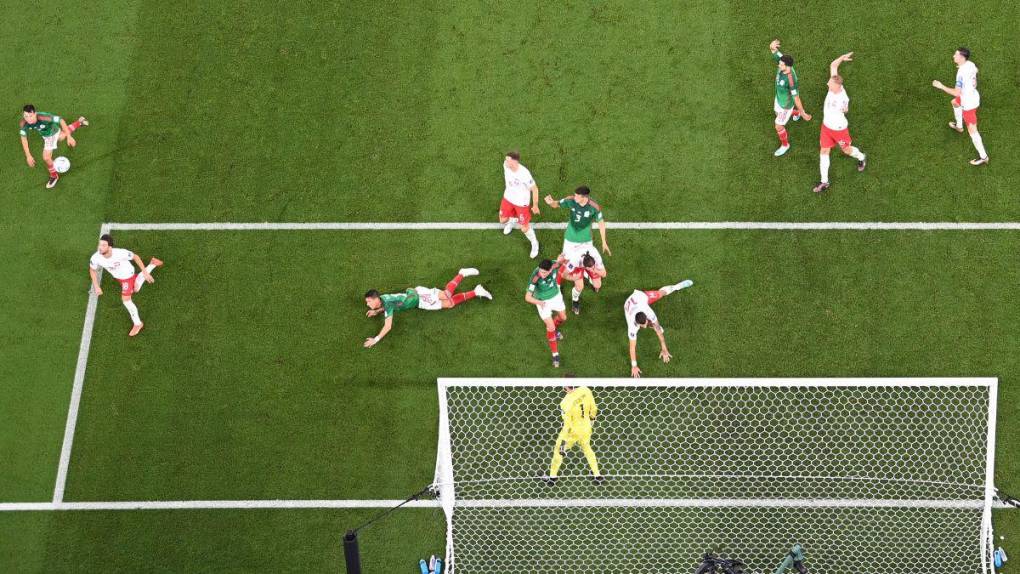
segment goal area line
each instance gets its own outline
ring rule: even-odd
[[[457,503],[458,508],[694,508],[920,508],[969,510],[982,510],[982,501],[926,500],[807,499],[531,499],[495,500],[462,500]],[[175,510],[342,509],[388,509],[402,504],[405,500],[387,499],[310,499],[306,500],[193,500],[157,501],[28,502],[0,503],[0,512],[114,511]],[[403,508],[436,509],[443,508],[439,500],[418,500],[405,503]],[[992,508],[999,509],[1015,508],[997,501]]]
[[[852,221],[836,222],[763,222],[741,221],[697,222],[633,222],[611,221],[606,223],[607,228],[619,230],[754,230],[809,231],[842,230],[855,231],[1020,231],[1020,222],[856,222]],[[109,231],[314,231],[444,230],[499,230],[504,226],[496,222],[185,222],[173,223],[110,222],[103,225]],[[543,222],[532,224],[535,229],[565,229],[566,222]]]

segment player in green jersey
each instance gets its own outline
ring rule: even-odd
[[[411,309],[439,310],[452,308],[468,300],[478,297],[492,300],[492,296],[480,283],[471,291],[456,293],[457,288],[464,277],[476,276],[480,273],[474,268],[462,268],[454,278],[446,284],[445,289],[421,287],[408,288],[404,292],[391,294],[380,294],[379,290],[371,289],[365,295],[365,302],[369,309],[366,315],[370,318],[382,313],[385,317],[384,325],[377,336],[368,338],[364,343],[365,348],[373,347],[392,329],[393,314]]]
[[[547,341],[550,348],[554,367],[560,367],[560,356],[558,350],[558,341],[564,338],[558,328],[567,320],[564,303],[560,290],[560,283],[562,279],[562,260],[554,262],[545,258],[533,272],[530,278],[525,296],[525,302],[536,306],[539,315],[545,324]]]
[[[556,201],[550,196],[546,196],[545,201],[553,209],[564,208],[570,210],[563,245],[563,258],[574,267],[580,266],[584,256],[589,255],[594,261],[594,267],[598,269],[600,277],[604,277],[606,273],[604,262],[598,250],[594,247],[592,239],[592,223],[597,222],[601,236],[602,250],[608,255],[612,255],[606,240],[606,227],[602,210],[599,204],[590,199],[590,189],[586,186],[579,186],[573,195]],[[577,281],[571,291],[573,311],[579,314],[580,298],[584,283],[582,278],[579,290]],[[593,282],[593,286],[597,292],[599,286]]]
[[[35,130],[44,140],[43,158],[49,173],[49,178],[45,188],[54,188],[60,176],[55,169],[53,163],[52,152],[57,149],[59,141],[65,140],[70,147],[74,148],[77,142],[71,134],[81,126],[88,126],[88,121],[82,116],[78,120],[69,125],[59,116],[45,112],[37,112],[34,106],[30,104],[23,107],[23,115],[19,125],[19,132],[23,149],[28,166],[34,168],[37,163],[31,153],[28,142],[28,133]]]
[[[788,132],[785,127],[787,123],[791,118],[796,122],[801,116],[808,122],[813,117],[805,111],[799,95],[799,84],[792,56],[780,52],[780,40],[776,39],[769,44],[773,59],[777,65],[777,69],[775,81],[775,98],[774,102],[775,120],[775,128],[781,144],[773,154],[778,157],[785,154],[790,148]]]

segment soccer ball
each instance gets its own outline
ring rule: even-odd
[[[69,159],[63,155],[59,157],[55,158],[53,162],[54,168],[58,173],[65,173],[69,171],[71,165]]]

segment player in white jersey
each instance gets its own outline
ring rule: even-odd
[[[692,286],[694,282],[688,279],[674,285],[665,286],[657,290],[646,291],[636,290],[632,293],[625,303],[625,315],[628,327],[629,349],[631,364],[631,376],[637,378],[641,376],[642,371],[638,368],[636,346],[637,334],[640,329],[650,327],[655,331],[660,343],[660,357],[664,363],[668,363],[672,358],[665,341],[662,327],[650,306],[663,297],[672,293]]]
[[[953,53],[953,61],[958,67],[955,86],[951,88],[947,87],[938,80],[931,82],[934,87],[953,97],[952,103],[955,120],[948,125],[953,129],[962,133],[965,124],[979,157],[971,160],[970,164],[976,166],[990,163],[977,126],[977,111],[980,106],[980,97],[977,87],[977,79],[978,69],[974,63],[970,61],[970,50],[964,47],[960,47]]]
[[[866,155],[856,147],[852,146],[852,139],[849,133],[847,115],[849,104],[849,98],[843,84],[843,79],[838,72],[840,63],[852,61],[853,51],[839,57],[830,63],[830,77],[827,83],[828,89],[824,104],[823,119],[820,137],[820,182],[812,189],[816,193],[825,192],[830,186],[829,180],[830,152],[833,146],[838,146],[843,153],[858,160],[858,171],[863,171],[866,166]]]
[[[499,220],[504,226],[503,234],[507,235],[511,233],[515,223],[519,223],[522,232],[531,244],[530,258],[538,257],[539,245],[534,229],[530,226],[531,215],[540,213],[538,198],[538,188],[529,170],[524,166],[520,164],[520,157],[519,153],[512,151],[507,153],[503,164],[504,170],[505,188],[499,212]]]
[[[99,271],[105,270],[120,283],[122,301],[130,316],[133,324],[128,336],[136,336],[144,326],[140,319],[138,309],[132,300],[132,295],[140,290],[146,281],[153,284],[154,280],[151,274],[155,269],[164,264],[160,259],[151,258],[149,265],[144,265],[140,257],[127,249],[115,248],[112,237],[107,233],[100,237],[97,252],[91,256],[89,271],[94,292],[98,297],[103,294],[100,284]],[[142,271],[136,275],[134,265]]]

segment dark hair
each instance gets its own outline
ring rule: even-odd
[[[35,113],[36,111],[34,105],[30,104],[26,104],[23,108],[23,112],[30,113]]]
[[[544,259],[539,263],[539,267],[540,269],[548,271],[552,269],[553,263],[552,261],[548,259]]]
[[[971,55],[971,53],[969,49],[965,47],[960,47],[957,50],[965,59],[969,60]]]
[[[780,62],[792,67],[794,63],[794,60],[792,56],[788,54],[786,54],[782,56],[781,55]]]
[[[646,314],[642,312],[638,312],[634,318],[636,324],[641,325],[645,325],[647,322],[647,318]]]
[[[586,252],[582,258],[582,266],[586,268],[593,267],[595,264],[595,259],[591,254]]]
[[[367,299],[370,298],[379,298],[380,294],[378,290],[374,289],[370,289],[370,290],[366,292],[364,297]]]
[[[590,188],[587,186],[583,185],[576,188],[575,193],[576,194],[587,196],[590,195]]]
[[[510,158],[514,160],[519,161],[520,159],[520,153],[516,151],[508,151],[505,155]]]
[[[108,243],[109,246],[113,247],[114,243],[111,235],[109,234],[104,234],[100,236],[100,241],[104,241]]]

